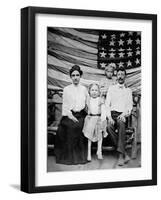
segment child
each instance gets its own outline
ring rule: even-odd
[[[93,142],[97,142],[97,155],[98,159],[103,159],[102,154],[102,135],[107,136],[106,128],[106,124],[107,125],[105,116],[102,112],[101,114],[101,102],[99,86],[98,84],[91,84],[89,87],[89,98],[87,103],[88,111],[88,115],[86,116],[84,125],[83,130],[84,135],[88,138],[88,153],[87,160],[90,161],[91,161],[91,143]]]
[[[115,80],[113,76],[114,74],[114,69],[116,68],[116,64],[115,63],[112,63],[108,64],[105,68],[105,73],[106,77],[101,80],[99,84],[100,88],[101,96],[103,102],[105,102],[106,97],[107,95],[108,89],[110,85],[114,85],[116,81]]]

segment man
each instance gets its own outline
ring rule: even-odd
[[[106,112],[108,120],[107,129],[109,136],[113,143],[119,153],[119,156],[118,165],[121,166],[128,162],[130,159],[125,150],[125,127],[126,117],[130,115],[133,105],[132,97],[132,93],[131,89],[125,86],[125,84],[126,70],[123,68],[119,68],[117,71],[117,84],[115,85],[111,85],[109,88],[106,100],[105,99]],[[116,130],[117,128],[118,132],[116,134]]]

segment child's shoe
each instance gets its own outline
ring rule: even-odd
[[[97,154],[96,152],[97,156],[97,157],[100,161],[101,160],[103,159],[102,152],[98,152],[97,150]]]
[[[87,157],[87,161],[89,161],[90,163],[91,159],[91,155],[88,155]]]

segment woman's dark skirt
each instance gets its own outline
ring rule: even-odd
[[[71,165],[79,164],[83,164],[87,163],[87,138],[85,138],[82,132],[84,121],[86,114],[87,113],[83,110],[80,112],[73,112],[73,115],[77,118],[79,122],[74,122],[66,116],[63,116],[58,127],[58,130],[56,135],[55,152],[56,159],[56,163]]]

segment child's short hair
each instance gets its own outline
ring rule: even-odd
[[[114,63],[110,63],[105,67],[105,71],[108,71],[109,68],[113,70],[113,73],[116,67],[116,64]]]
[[[100,94],[100,88],[99,84],[95,83],[91,83],[88,88],[88,92],[90,95],[90,91],[93,86],[96,85],[98,88],[99,96]]]

